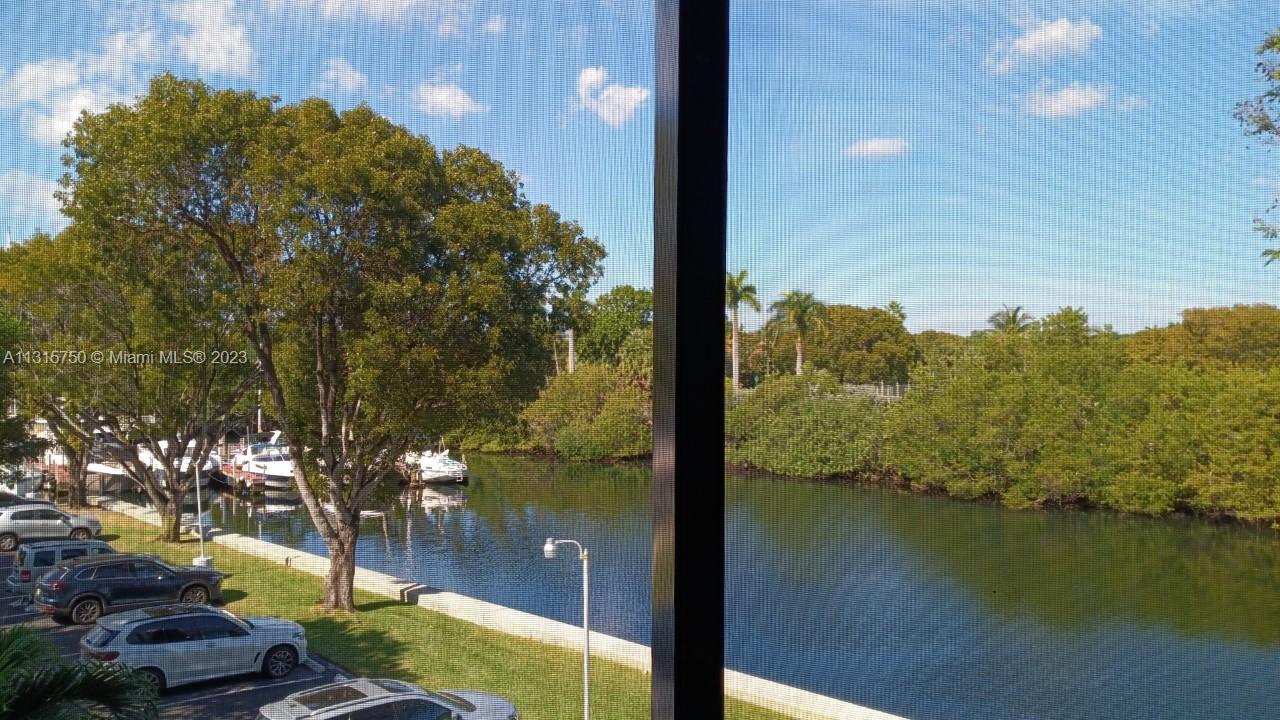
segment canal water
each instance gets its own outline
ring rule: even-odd
[[[1150,720],[1280,718],[1280,534],[1185,520],[1157,520],[1098,513],[1013,511],[991,506],[863,488],[836,487],[756,475],[729,478],[727,494],[727,664],[734,669],[918,720]],[[592,622],[597,630],[647,644],[649,630],[650,472],[643,468],[569,464],[530,459],[473,456],[465,506],[445,510],[399,500],[388,502],[386,520],[365,520],[357,560],[365,567],[570,623],[580,622],[581,569],[572,552],[547,561],[540,552],[548,536],[580,539],[592,552]],[[263,518],[239,501],[221,497],[211,504],[218,526],[321,554],[325,551],[304,510]]]

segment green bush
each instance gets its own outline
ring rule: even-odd
[[[726,418],[726,455],[729,462],[748,465],[782,474],[805,477],[825,477],[860,473],[873,469],[878,447],[882,412],[874,402],[863,396],[844,396],[834,377],[825,372],[804,376],[782,376],[769,379],[739,399]]]
[[[583,364],[574,373],[557,376],[536,400],[528,406],[522,416],[534,446],[577,460],[621,459],[646,455],[652,449],[650,394],[634,377],[618,369],[603,365]]]

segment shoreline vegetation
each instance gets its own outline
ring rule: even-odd
[[[913,492],[995,502],[1016,509],[1045,508],[1099,509],[1153,516],[1188,515],[1211,521],[1233,521],[1280,529],[1280,309],[1266,305],[1186,309],[1181,323],[1127,335],[1092,326],[1083,310],[1068,307],[1037,320],[1008,307],[992,316],[992,329],[965,337],[937,332],[907,334],[898,315],[888,332],[853,322],[814,329],[807,340],[811,361],[799,376],[784,361],[796,333],[777,326],[744,334],[746,384],[736,393],[726,380],[726,471],[761,470],[795,479],[873,485]],[[458,433],[448,439],[464,450],[613,463],[644,459],[651,452],[649,369],[650,328],[636,327],[612,358],[596,358],[554,378],[507,429]],[[876,382],[907,382],[909,389],[895,403],[871,398],[856,386]],[[834,306],[827,313],[882,322],[892,311]],[[884,348],[873,340],[850,352],[847,338],[860,334],[890,339]]]

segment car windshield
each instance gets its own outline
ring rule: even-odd
[[[320,709],[365,698],[366,694],[350,685],[340,685],[320,689],[294,697],[293,700],[310,710]]]
[[[101,647],[110,643],[119,633],[113,630],[99,626],[86,635],[85,640],[86,645],[92,647]]]
[[[253,629],[254,625],[249,621],[247,619],[241,618],[222,608],[215,608],[215,613],[236,624],[246,629]]]
[[[456,695],[444,692],[428,692],[427,694],[440,698],[458,707],[467,712],[473,712],[477,709],[475,705]]]

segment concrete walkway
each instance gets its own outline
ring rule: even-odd
[[[358,588],[507,634],[573,650],[582,648],[582,628],[462,595],[444,591],[357,566],[354,582]],[[725,694],[747,703],[806,720],[906,720],[900,717],[728,669],[724,673]],[[328,571],[328,558],[242,535],[214,530],[209,535],[213,542],[245,554],[269,560],[322,578]],[[592,632],[590,654],[648,673],[651,660],[650,649],[646,646],[611,636]],[[157,526],[161,524],[158,512],[113,498],[95,497],[90,502],[105,509]]]

